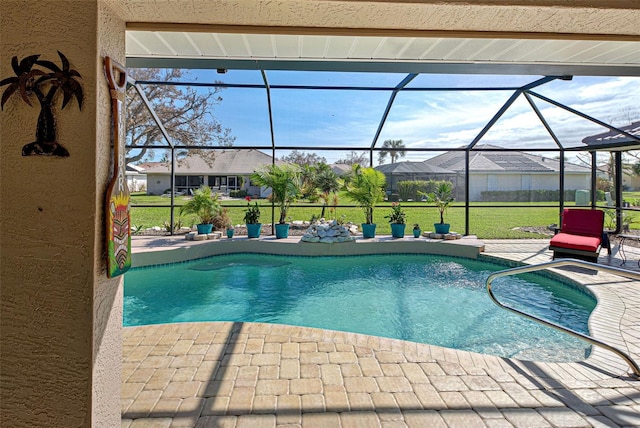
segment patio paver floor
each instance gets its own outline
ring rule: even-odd
[[[124,328],[123,340],[122,427],[129,427],[408,427],[543,427],[640,426],[640,381],[629,376],[627,367],[616,355],[595,349],[589,359],[580,363],[546,363],[521,361],[372,336],[282,325],[214,322],[157,325]],[[619,346],[640,362],[640,284],[608,274],[569,270],[568,276],[589,286],[603,301],[592,318],[592,335]],[[509,241],[485,241],[485,255],[533,263],[550,261],[546,240],[513,240]],[[601,257],[602,262],[619,266],[620,260],[614,251],[613,257]],[[639,253],[629,253],[630,260],[636,260]]]

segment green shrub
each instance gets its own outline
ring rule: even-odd
[[[559,201],[559,190],[514,190],[510,191],[485,191],[481,192],[481,202],[555,202]],[[564,195],[564,200],[567,202],[571,202],[575,201],[575,196],[576,190],[565,190]],[[604,192],[602,192],[602,200],[604,200]]]
[[[405,201],[411,199],[414,201],[422,200],[423,194],[432,193],[437,190],[442,183],[447,182],[444,180],[407,180],[397,182],[398,188],[399,199]]]
[[[247,191],[245,190],[231,190],[229,193],[230,197],[235,198],[243,198],[247,196]]]

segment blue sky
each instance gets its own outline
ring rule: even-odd
[[[366,148],[370,146],[392,91],[355,91],[272,89],[271,94],[276,144],[308,146],[354,146]],[[397,97],[380,135],[377,146],[387,139],[402,139],[406,147],[444,149],[468,145],[511,95],[513,90],[499,91],[468,91],[400,92]],[[630,120],[640,120],[638,97],[640,90],[640,78],[616,77],[575,77],[570,81],[557,80],[534,89],[538,93],[606,122],[621,126],[628,124]],[[213,113],[236,138],[235,146],[270,145],[271,141],[267,111],[266,92],[262,89],[226,88],[221,93],[223,100]],[[485,136],[480,143],[522,148],[532,147],[551,148],[556,146],[522,95]],[[321,85],[395,87],[407,74],[345,73],[276,71],[266,71],[270,84]],[[519,86],[536,80],[542,76],[432,75],[422,74],[406,87],[459,88],[499,87],[503,88]],[[576,145],[586,136],[606,131],[602,127],[535,98],[535,103],[561,140],[568,145]],[[195,81],[221,81],[227,83],[263,84],[260,71],[229,70],[226,74],[218,74],[213,71],[194,71]],[[330,162],[345,156],[343,152],[319,151]],[[408,154],[404,160],[420,160],[437,153]],[[288,153],[279,151],[277,157]]]

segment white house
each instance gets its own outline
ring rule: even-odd
[[[146,189],[147,185],[147,177],[142,167],[138,165],[131,164],[127,164],[126,167],[125,174],[127,182],[128,187],[130,192],[140,192]]]
[[[211,150],[213,156],[205,158],[195,154],[190,155],[176,162],[175,179],[175,191],[187,193],[203,185],[207,185],[215,191],[227,194],[234,190],[246,190],[248,195],[252,196],[256,195],[261,197],[265,196],[259,186],[253,186],[250,181],[249,176],[258,168],[263,165],[272,163],[272,157],[258,150],[223,149],[225,150]],[[147,176],[147,195],[161,195],[167,193],[171,187],[170,162],[153,162],[140,165]]]
[[[545,190],[559,190],[560,160],[519,151],[483,151],[479,149],[501,149],[501,147],[489,145],[482,145],[470,153],[469,168],[469,201],[480,201],[483,191]],[[565,162],[564,188],[570,190],[591,189],[591,169],[588,167]],[[424,161],[424,163],[433,167],[437,167],[455,172],[459,177],[464,176],[465,166],[465,151],[451,151]]]

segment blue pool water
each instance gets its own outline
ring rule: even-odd
[[[399,255],[332,257],[299,257],[247,254],[233,254],[162,266],[134,269],[124,276],[124,325],[129,326],[163,323],[202,321],[237,321],[287,324],[353,332],[406,340],[501,356],[548,361],[573,361],[583,359],[590,349],[585,343],[570,336],[527,320],[499,308],[491,302],[485,290],[485,281],[489,274],[505,267],[481,261],[430,255]],[[492,287],[501,301],[586,334],[588,317],[595,306],[593,298],[571,286],[536,275],[498,278]]]

